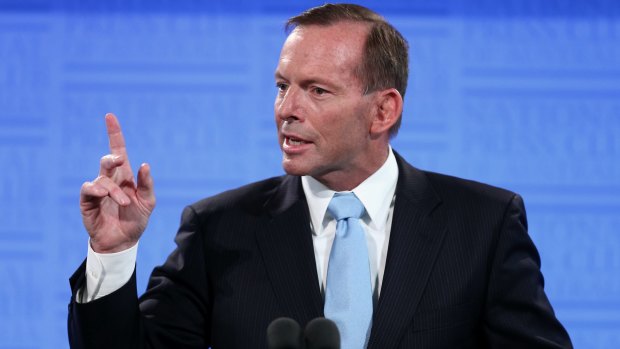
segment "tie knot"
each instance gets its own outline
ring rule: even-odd
[[[350,192],[351,193],[336,193],[333,197],[329,204],[327,209],[330,214],[338,221],[349,218],[361,218],[365,210],[364,206],[354,193]]]

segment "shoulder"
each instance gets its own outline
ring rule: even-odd
[[[399,183],[401,183],[402,193],[411,197],[419,197],[432,198],[431,202],[439,203],[453,213],[458,215],[463,214],[473,214],[477,216],[481,214],[490,213],[501,216],[511,205],[517,204],[517,206],[522,207],[522,201],[520,196],[512,191],[476,181],[439,173],[417,169],[409,164],[401,157],[397,156],[399,164]]]
[[[408,183],[413,183],[406,186],[402,194],[411,197],[416,196],[426,198],[423,202],[428,203],[427,207],[433,207],[428,213],[444,223],[452,233],[451,237],[458,240],[458,245],[469,246],[470,251],[478,248],[468,243],[473,240],[477,245],[493,247],[507,226],[520,228],[513,231],[527,231],[527,221],[525,208],[521,196],[512,191],[476,181],[429,171],[419,170],[403,162],[402,174],[409,179]]]
[[[443,200],[456,200],[471,202],[487,201],[494,203],[504,203],[513,199],[517,194],[509,190],[476,181],[428,171],[422,171],[428,179],[432,187]]]
[[[262,211],[269,200],[283,185],[289,179],[290,183],[290,176],[278,176],[247,184],[237,188],[225,191],[216,195],[200,200],[188,206],[195,214],[200,215],[229,210],[241,210],[250,213],[258,213]]]
[[[504,225],[507,217],[513,216],[527,227],[525,209],[521,195],[508,190],[487,184],[438,173],[423,171],[434,190],[440,198],[442,206],[452,219],[452,223],[462,227],[471,224],[478,226],[488,226],[494,231]]]

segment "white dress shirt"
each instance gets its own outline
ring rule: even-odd
[[[398,167],[393,153],[390,147],[388,157],[384,164],[373,174],[355,188],[352,191],[364,205],[366,212],[362,217],[361,224],[365,232],[368,250],[372,290],[377,297],[380,293],[384,273],[395,198],[395,192],[398,176]],[[310,176],[302,176],[302,184],[309,208],[315,257],[320,287],[323,293],[326,282],[329,257],[336,231],[336,220],[327,212],[327,208],[335,192]]]
[[[371,279],[374,294],[378,297],[381,288],[387,253],[395,196],[395,191],[398,175],[398,167],[391,148],[388,157],[384,164],[373,174],[352,191],[364,205],[366,212],[362,218],[362,226],[365,230],[368,247]],[[93,251],[89,241],[86,268],[86,290],[82,289],[77,295],[77,301],[81,303],[88,302],[105,296],[121,288],[130,279],[135,267],[138,244],[124,251],[108,254],[101,254]],[[328,261],[332,243],[335,236],[336,222],[327,211],[327,207],[335,192],[331,190],[310,176],[303,176],[301,180],[303,188],[309,207],[318,280],[322,291],[326,282]]]
[[[132,247],[123,251],[112,253],[96,253],[92,248],[89,240],[86,267],[86,290],[82,289],[77,292],[76,301],[80,303],[84,303],[98,299],[111,293],[121,288],[132,276],[135,266],[137,254],[138,243]]]

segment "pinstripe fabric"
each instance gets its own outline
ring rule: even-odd
[[[69,310],[69,331],[72,348],[207,348],[265,348],[266,326],[275,318],[285,316],[295,318],[303,327],[312,318],[323,315],[323,303],[318,284],[307,207],[298,177],[285,176],[259,182],[198,202],[185,210],[176,240],[178,246],[162,267],[154,270],[146,293],[137,302],[134,278],[120,290],[91,303],[75,304],[75,293],[84,283],[84,268],[80,268],[71,279],[73,294]],[[543,290],[539,256],[527,233],[524,207],[520,197],[507,191],[473,182],[414,169],[395,153],[399,167],[399,176],[391,235],[381,295],[374,313],[368,348],[571,348],[569,337],[555,317]]]

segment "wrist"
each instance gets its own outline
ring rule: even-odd
[[[99,243],[95,240],[91,238],[90,241],[90,245],[93,251],[100,254],[108,254],[122,252],[127,250],[135,246],[138,241],[130,241],[123,243],[115,245],[108,245]]]

